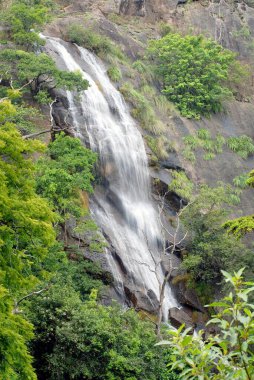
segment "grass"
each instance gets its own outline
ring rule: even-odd
[[[133,117],[137,119],[140,123],[143,128],[156,135],[156,125],[157,121],[155,113],[153,108],[143,94],[142,94],[135,89],[130,82],[126,82],[121,86],[120,91],[123,95],[126,101],[130,103],[133,107],[131,112]]]
[[[124,55],[121,50],[117,45],[113,43],[111,39],[96,32],[90,27],[86,28],[79,24],[71,24],[67,31],[67,36],[70,41],[84,47],[93,52],[105,60],[110,61],[112,57],[118,58],[120,61],[125,59]]]
[[[186,147],[182,152],[184,158],[189,161],[193,163],[196,161],[196,157],[193,151],[188,147]]]
[[[147,136],[145,137],[148,145],[157,158],[162,160],[167,158],[169,153],[175,151],[175,150],[172,144],[170,144],[168,140],[163,136],[155,137],[149,136]]]
[[[183,171],[179,172],[175,170],[170,170],[171,174],[173,178],[170,184],[169,185],[169,190],[173,191],[174,192],[186,200],[190,200],[192,196],[194,188],[194,184],[192,182]]]
[[[241,135],[243,136],[236,137],[232,137],[228,138],[227,142],[227,146],[234,152],[244,159],[246,159],[251,155],[254,153],[254,147],[253,140],[249,137],[245,135]]]
[[[186,147],[183,151],[183,155],[188,161],[195,162],[195,150],[199,148],[203,148],[206,153],[202,156],[204,160],[211,160],[215,158],[217,153],[218,154],[222,153],[225,145],[226,145],[234,152],[244,159],[247,159],[250,155],[254,154],[254,145],[253,140],[249,137],[244,135],[237,137],[230,137],[226,140],[221,134],[217,134],[215,138],[212,138],[210,132],[205,129],[200,129],[193,135],[188,135],[182,138]]]
[[[121,80],[122,78],[122,74],[120,69],[116,66],[110,66],[108,70],[107,69],[107,73],[109,77],[113,82],[117,82]]]
[[[237,188],[244,189],[248,187],[247,181],[249,177],[248,174],[249,173],[244,173],[240,175],[235,177],[233,180],[234,187],[235,185]]]

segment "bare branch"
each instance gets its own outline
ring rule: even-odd
[[[19,304],[25,300],[25,299],[29,298],[34,295],[38,295],[45,291],[47,291],[49,289],[50,285],[48,285],[48,286],[38,291],[36,291],[32,292],[27,295],[23,297],[18,301],[15,301],[15,302],[14,308],[12,312],[14,314],[21,314],[19,313],[23,312],[18,309]]]

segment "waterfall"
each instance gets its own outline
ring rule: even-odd
[[[70,71],[80,71],[85,79],[89,81],[90,87],[76,99],[74,93],[67,91],[67,97],[73,123],[77,136],[82,139],[88,135],[91,149],[98,153],[100,162],[100,171],[104,179],[102,184],[98,186],[95,192],[95,200],[91,206],[92,212],[97,223],[109,238],[115,250],[115,254],[108,250],[106,256],[115,280],[117,290],[123,297],[124,291],[124,284],[143,293],[152,305],[158,304],[159,294],[159,285],[163,280],[163,272],[160,262],[160,249],[162,245],[162,238],[157,211],[151,199],[150,183],[147,158],[144,143],[140,132],[131,116],[122,96],[111,83],[106,73],[106,69],[101,61],[90,52],[83,48],[77,46],[71,48],[76,50],[75,55],[69,52],[68,45],[59,39],[53,38],[47,38],[47,44],[50,50],[61,66]],[[168,309],[177,305],[169,285],[167,285],[165,293],[164,308],[164,318],[167,319]]]

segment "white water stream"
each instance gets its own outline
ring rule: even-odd
[[[156,264],[159,260],[159,249],[162,238],[157,213],[151,200],[148,164],[143,139],[121,95],[111,83],[106,73],[106,69],[100,60],[84,48],[76,47],[78,59],[71,55],[62,41],[54,38],[47,38],[47,43],[57,55],[63,65],[70,71],[79,70],[85,79],[89,81],[90,87],[83,92],[80,99],[76,101],[74,93],[67,92],[70,110],[77,136],[81,138],[88,134],[91,148],[98,153],[100,160],[101,173],[105,176],[107,184],[96,198],[92,206],[92,211],[98,224],[108,235],[125,269],[119,267],[119,261],[107,251],[108,260],[116,282],[116,287],[119,293],[123,292],[123,283],[127,281],[131,284],[133,289],[138,288],[149,298],[152,305],[154,299],[159,297],[159,281],[163,282],[163,274],[160,264],[156,269]],[[177,305],[169,285],[168,285],[165,292],[164,309],[164,318],[167,319],[168,309]]]

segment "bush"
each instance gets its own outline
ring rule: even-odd
[[[246,159],[251,155],[254,153],[254,147],[253,140],[249,137],[245,135],[241,135],[243,136],[236,137],[232,137],[228,138],[227,143],[228,147],[233,151],[235,152],[241,157],[245,159]]]
[[[179,171],[171,170],[171,174],[173,178],[173,179],[169,185],[169,190],[176,192],[177,194],[186,200],[190,200],[192,196],[194,188],[194,184],[191,181],[183,171]]]
[[[235,199],[236,195],[231,187],[227,186],[223,183],[215,188],[211,188],[204,184],[200,189],[199,193],[182,213],[182,221],[186,229],[189,233],[190,240],[187,244],[186,249],[188,253],[183,257],[183,268],[187,270],[191,277],[196,283],[210,286],[214,290],[214,284],[219,283],[222,278],[220,270],[225,269],[238,269],[245,263],[247,267],[252,267],[252,256],[247,248],[233,237],[230,237],[222,226],[229,211],[226,205],[231,206],[235,203]]]
[[[111,66],[107,71],[107,73],[109,77],[112,81],[117,82],[122,78],[122,74],[120,69],[119,68],[115,66]]]
[[[168,371],[179,371],[178,379],[186,380],[203,379],[217,380],[221,379],[230,380],[249,380],[253,379],[254,373],[254,356],[253,352],[254,336],[254,315],[253,311],[254,305],[250,302],[250,298],[249,294],[254,291],[254,283],[245,283],[242,275],[243,268],[233,275],[223,272],[226,281],[230,286],[230,293],[221,300],[210,305],[208,305],[218,311],[208,323],[208,325],[212,324],[216,327],[212,329],[213,333],[209,335],[209,327],[206,331],[204,340],[204,331],[201,331],[197,334],[191,334],[191,328],[184,330],[184,324],[178,330],[174,329],[169,330],[170,337],[170,341],[163,341],[159,344],[169,345],[171,350],[171,354],[168,361]]]
[[[204,160],[211,160],[215,158],[216,154],[222,153],[226,140],[221,134],[217,134],[215,138],[212,138],[210,132],[206,129],[202,128],[197,131],[194,135],[188,135],[183,138],[183,140],[186,146],[183,152],[184,157],[190,161],[195,161],[195,155],[193,151],[199,148],[203,148],[206,152],[203,157]]]
[[[79,379],[102,380],[120,379],[125,380],[152,380],[161,379],[160,374],[164,369],[161,352],[155,347],[156,337],[152,324],[140,320],[138,314],[133,310],[124,311],[117,305],[107,307],[97,304],[96,299],[97,292],[93,289],[89,301],[81,302],[78,293],[68,284],[56,284],[50,288],[45,296],[34,298],[31,302],[30,311],[30,317],[34,324],[36,337],[33,346],[33,353],[36,360],[35,365],[38,371],[39,379],[59,380],[64,379],[81,380]]]
[[[222,110],[222,101],[233,94],[224,83],[229,79],[229,71],[235,60],[233,53],[224,49],[219,45],[213,41],[202,36],[182,36],[178,34],[167,34],[166,36],[158,40],[151,41],[148,49],[148,53],[154,64],[155,70],[162,84],[162,92],[172,101],[176,104],[183,116],[199,119],[201,115],[208,115],[213,112],[217,112]]]

